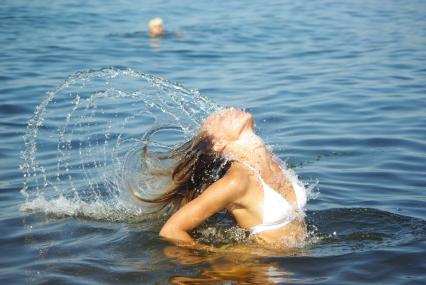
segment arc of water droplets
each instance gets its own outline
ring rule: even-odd
[[[165,122],[175,124],[181,128],[185,136],[191,136],[199,125],[200,121],[210,113],[219,110],[220,106],[216,105],[200,95],[198,91],[187,89],[177,84],[158,77],[126,69],[108,68],[78,72],[47,93],[47,97],[37,106],[34,115],[28,123],[24,138],[25,148],[22,154],[23,161],[21,165],[25,180],[22,191],[28,203],[38,198],[48,199],[66,199],[79,202],[105,202],[108,197],[114,200],[117,196],[118,186],[125,155],[133,145],[140,143],[143,134],[151,125]],[[55,164],[50,160],[57,158]],[[56,145],[56,149],[52,149],[52,145]]]

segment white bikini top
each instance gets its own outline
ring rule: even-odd
[[[264,231],[276,229],[284,226],[289,223],[299,215],[306,205],[306,193],[304,188],[298,182],[296,177],[287,177],[291,182],[296,195],[297,207],[293,207],[284,197],[265,183],[260,175],[254,170],[263,187],[264,192],[263,211],[263,220],[262,224],[250,228],[251,234],[256,234]]]

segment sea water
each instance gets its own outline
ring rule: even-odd
[[[279,1],[240,3],[162,1],[145,3],[96,1],[65,3],[20,2],[4,1],[0,10],[1,42],[0,62],[1,200],[1,282],[13,284],[110,284],[269,284],[279,283],[368,284],[374,283],[421,284],[425,277],[425,155],[426,59],[425,4],[421,1],[358,1],[352,4],[341,1]],[[309,200],[306,217],[310,234],[306,246],[286,253],[217,255],[177,248],[158,238],[158,232],[166,216],[148,216],[144,208],[128,195],[129,187],[150,195],[156,188],[141,187],[146,178],[134,174],[144,166],[139,159],[145,133],[153,127],[159,127],[151,142],[160,151],[190,137],[207,114],[226,106],[244,108],[252,113],[256,121],[256,130],[281,160],[298,175],[300,181],[313,188],[316,198]],[[244,242],[245,237],[226,215],[192,234],[201,241],[220,244]],[[152,40],[146,33],[146,24],[150,17],[163,16],[170,35]]]

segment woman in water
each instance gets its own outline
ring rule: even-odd
[[[251,114],[236,109],[230,108],[211,115],[204,121],[197,135],[191,140],[171,151],[169,157],[175,159],[177,163],[172,170],[172,183],[169,189],[161,196],[151,199],[139,197],[143,202],[159,203],[165,206],[171,204],[177,209],[163,226],[159,235],[179,245],[197,245],[188,232],[198,226],[211,216],[225,209],[233,216],[239,226],[249,230],[251,239],[263,246],[285,248],[301,244],[306,237],[306,229],[304,221],[304,209],[306,202],[306,196],[305,189],[297,183],[297,179],[282,169],[278,160],[265,145],[261,138],[254,133],[254,122]]]

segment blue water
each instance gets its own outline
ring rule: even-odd
[[[0,161],[0,283],[5,284],[238,284],[310,283],[333,284],[420,284],[426,281],[426,174],[426,1],[277,1],[146,1],[5,1],[0,5]],[[148,219],[140,208],[109,183],[124,168],[149,125],[180,119],[180,126],[191,128],[216,105],[243,107],[253,113],[259,133],[281,159],[313,190],[308,204],[307,219],[311,235],[307,247],[287,254],[241,256],[198,253],[176,248],[156,237],[163,219]],[[229,220],[225,216],[217,232],[211,225],[194,234],[207,241],[235,242],[235,232],[225,234]],[[151,40],[146,34],[146,23],[153,16],[162,16],[170,35]],[[174,141],[186,135],[164,134],[164,141]],[[179,107],[170,95],[182,98],[184,107]],[[166,114],[159,111],[158,106],[167,107]]]

